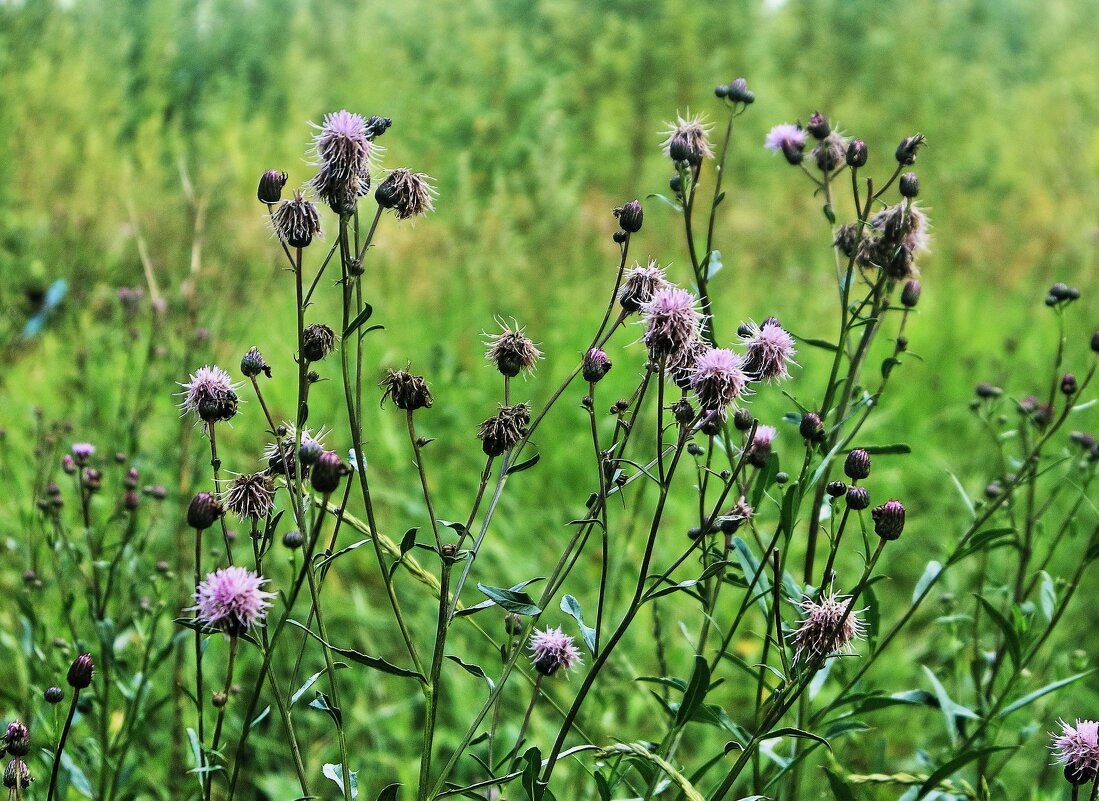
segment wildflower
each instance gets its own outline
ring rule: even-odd
[[[735,428],[740,431],[747,431],[752,428],[754,422],[754,418],[751,412],[745,408],[738,408],[734,414],[733,419],[733,423]]]
[[[184,413],[193,412],[208,426],[217,422],[230,420],[237,413],[238,401],[236,390],[240,386],[233,383],[228,373],[216,366],[203,366],[190,375],[190,382],[179,384],[185,391],[180,393],[183,397],[180,406]]]
[[[598,348],[592,348],[584,356],[582,371],[584,380],[590,383],[595,383],[599,381],[609,372],[613,365],[605,352]]]
[[[653,357],[659,359],[686,347],[697,338],[702,316],[696,307],[696,299],[686,290],[671,285],[656,291],[651,300],[642,307],[644,318],[647,328],[643,339]]]
[[[232,480],[222,495],[222,501],[227,509],[243,519],[257,520],[266,517],[274,510],[275,486],[270,476],[264,473],[242,474]]]
[[[818,414],[810,412],[803,415],[799,428],[799,432],[804,439],[809,442],[814,443],[822,441],[824,437],[824,425],[822,420]]]
[[[479,428],[477,436],[481,440],[484,453],[489,456],[498,456],[516,445],[526,435],[530,417],[530,407],[526,404],[520,403],[512,406],[500,406],[497,415],[484,421]]]
[[[240,367],[242,374],[249,378],[254,378],[262,373],[271,379],[272,373],[271,367],[266,362],[260,351],[255,347],[250,348],[242,359]]]
[[[925,138],[923,134],[918,133],[914,135],[904,138],[899,144],[896,150],[895,156],[898,163],[907,166],[915,163],[917,154],[919,149],[925,142]]]
[[[902,304],[907,308],[914,308],[918,303],[920,298],[922,287],[920,281],[913,279],[907,281],[902,288],[901,299]]]
[[[503,329],[499,334],[490,335],[486,343],[490,346],[486,353],[486,358],[506,377],[515,377],[522,370],[533,373],[537,361],[543,354],[525,334],[525,329],[517,326],[513,328],[501,323]]]
[[[869,507],[870,503],[870,496],[869,492],[865,487],[857,486],[850,486],[846,492],[846,503],[849,508],[854,511],[860,511]]]
[[[695,366],[699,357],[712,348],[702,337],[695,337],[683,347],[669,354],[665,363],[665,373],[679,388],[685,392],[691,389]]]
[[[320,236],[322,232],[319,217],[315,205],[304,197],[300,191],[294,191],[292,200],[282,201],[273,215],[272,222],[275,232],[282,241],[292,248],[303,248],[310,245],[314,236]]]
[[[1094,778],[1099,769],[1099,722],[1076,719],[1074,727],[1063,720],[1058,721],[1062,730],[1060,734],[1049,733],[1052,740],[1051,748],[1055,759],[1055,764],[1064,764],[1066,779],[1075,784],[1082,784]]]
[[[643,221],[643,210],[639,201],[635,200],[626,204],[620,208],[615,208],[613,211],[614,216],[618,219],[621,229],[628,233],[635,233],[641,229]]]
[[[14,720],[8,724],[5,734],[0,740],[0,754],[5,752],[14,757],[21,757],[26,755],[30,748],[30,735],[27,726],[18,720]]]
[[[281,200],[282,191],[287,181],[288,175],[282,171],[271,169],[263,173],[258,184],[257,195],[259,201],[269,205],[277,203]]]
[[[920,184],[918,176],[913,172],[907,172],[900,177],[899,184],[899,190],[901,195],[906,198],[914,198],[918,196],[919,192]]]
[[[309,183],[320,198],[329,204],[333,211],[340,215],[352,213],[359,198],[367,194],[370,186],[369,159],[372,147],[364,118],[357,114],[343,110],[326,115],[321,126],[314,125],[318,130],[313,142],[313,152],[318,173]]]
[[[531,660],[536,670],[543,675],[551,676],[561,669],[568,671],[578,664],[581,659],[580,651],[574,644],[573,638],[565,634],[561,628],[547,628],[543,631],[535,630],[530,642]]]
[[[412,374],[405,370],[395,370],[389,369],[381,384],[384,389],[382,402],[389,397],[398,408],[408,411],[413,411],[420,408],[431,408],[433,399],[423,376]]]
[[[787,123],[774,126],[768,133],[765,140],[765,148],[777,153],[781,151],[789,164],[797,166],[804,158],[804,149],[807,137],[806,131],[800,125]]]
[[[875,533],[884,540],[895,540],[899,538],[903,530],[905,522],[905,506],[899,501],[892,499],[884,504],[874,508],[871,513],[874,521]]]
[[[87,464],[91,457],[95,454],[96,450],[95,446],[89,443],[74,443],[71,448],[73,457],[77,465],[83,466]]]
[[[323,494],[329,494],[337,489],[342,478],[352,472],[350,467],[343,461],[335,451],[326,451],[320,455],[311,470],[311,483],[314,490]]]
[[[14,759],[9,762],[4,771],[3,776],[3,786],[9,789],[13,789],[18,793],[22,790],[27,788],[33,780],[29,773],[29,769],[25,762],[21,759]]]
[[[788,365],[795,364],[792,360],[795,351],[793,337],[771,318],[767,318],[760,327],[749,321],[741,335],[746,342],[746,357],[744,363],[744,369],[755,381],[775,381],[785,379],[790,375]]]
[[[77,467],[74,458],[69,454],[64,454],[61,460],[62,471],[70,475],[75,474]]]
[[[849,167],[856,168],[864,166],[868,160],[868,150],[864,141],[860,139],[855,139],[848,145],[845,157],[846,163]]]
[[[309,361],[320,361],[330,354],[334,348],[336,336],[332,328],[324,324],[314,323],[306,327],[303,332],[303,355]]]
[[[749,504],[744,496],[741,496],[735,505],[720,518],[719,525],[721,532],[727,535],[735,533],[742,525],[753,517],[755,513],[753,507]]]
[[[325,451],[323,441],[327,433],[324,427],[315,433],[309,428],[302,428],[299,449],[297,429],[290,423],[285,423],[277,430],[282,433],[280,441],[268,444],[262,455],[268,466],[268,470],[287,477],[290,481],[296,478],[298,460],[302,465],[301,472],[303,480],[308,477],[309,467]],[[285,467],[283,462],[285,456]]]
[[[71,664],[67,674],[67,681],[70,686],[78,690],[86,688],[91,684],[94,673],[94,663],[91,654],[86,653],[77,657]]]
[[[817,166],[822,172],[831,173],[846,162],[846,153],[848,146],[847,140],[837,132],[832,131],[820,141],[811,154]]]
[[[773,441],[777,432],[774,427],[765,425],[757,425],[752,442],[749,444],[746,458],[749,464],[758,468],[764,467],[770,459],[772,452]]]
[[[709,129],[704,123],[704,117],[698,116],[687,119],[677,115],[676,121],[666,133],[667,138],[662,144],[663,151],[675,162],[685,161],[693,166],[698,166],[704,158],[712,158],[714,154],[708,140]]]
[[[434,210],[433,200],[437,193],[430,181],[430,177],[421,173],[414,173],[402,167],[392,171],[375,191],[375,199],[382,208],[393,209],[398,219],[408,219]]]
[[[814,112],[810,117],[805,129],[815,138],[819,141],[825,140],[831,134],[832,130],[829,122],[825,116],[818,112]]]
[[[748,377],[742,366],[742,357],[730,350],[719,348],[710,348],[697,357],[691,376],[692,387],[702,406],[709,409],[724,408],[731,404],[745,392],[748,382]]]
[[[522,633],[523,625],[521,616],[516,613],[507,613],[504,618],[505,630],[508,635],[515,636]]]
[[[619,292],[618,299],[624,311],[628,313],[640,311],[645,304],[649,302],[657,291],[669,286],[663,269],[659,267],[655,260],[650,260],[646,266],[636,265],[627,272]]]
[[[45,701],[50,704],[56,704],[61,702],[64,698],[64,692],[60,687],[52,686],[45,690],[44,695]]]
[[[205,580],[198,585],[194,594],[197,621],[206,628],[219,629],[233,636],[243,633],[251,626],[262,622],[270,605],[269,598],[275,597],[273,593],[264,592],[261,588],[268,580],[241,566],[230,566],[208,574]]]
[[[755,98],[754,93],[749,90],[746,80],[742,77],[736,79],[725,88],[725,96],[734,103],[740,102],[746,105],[753,103]]]
[[[852,651],[852,642],[864,636],[863,623],[855,611],[848,611],[850,596],[841,596],[831,591],[817,602],[806,596],[798,605],[806,615],[791,636],[795,651],[795,662],[822,660],[827,657]]]
[[[829,496],[833,498],[837,498],[846,495],[848,489],[846,484],[841,481],[830,481],[826,486],[826,491]]]
[[[1078,387],[1077,381],[1075,375],[1071,373],[1066,373],[1062,378],[1060,384],[1060,389],[1063,395],[1070,396],[1076,394]]]
[[[871,459],[867,451],[863,449],[853,449],[847,456],[845,460],[844,469],[845,474],[850,478],[856,480],[865,479],[870,475]]]

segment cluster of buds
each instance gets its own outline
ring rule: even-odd
[[[1081,294],[1078,288],[1071,287],[1061,282],[1056,282],[1049,290],[1045,299],[1045,304],[1050,307],[1057,308],[1064,306],[1080,298]]]
[[[746,79],[740,77],[730,83],[717,86],[714,91],[716,97],[727,101],[734,105],[739,104],[743,106],[751,105],[755,99],[755,95],[748,87]]]

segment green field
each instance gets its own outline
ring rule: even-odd
[[[910,348],[856,445],[908,444],[911,454],[875,456],[874,503],[897,496],[909,509],[904,537],[887,551],[872,606],[884,632],[905,611],[928,560],[943,560],[971,519],[966,503],[1004,473],[993,440],[968,406],[980,381],[1006,388],[1002,411],[1015,424],[1014,398],[1048,392],[1061,319],[1042,303],[1051,284],[1062,280],[1082,293],[1064,312],[1064,370],[1087,374],[1098,316],[1099,178],[1098,7],[1093,2],[812,0],[781,2],[410,0],[406,2],[0,2],[0,305],[2,455],[0,607],[0,719],[33,719],[44,737],[28,761],[38,781],[24,798],[44,798],[58,713],[39,698],[75,655],[62,586],[48,573],[36,500],[72,441],[94,442],[115,481],[130,465],[168,497],[140,501],[150,540],[119,586],[127,608],[149,601],[143,624],[116,633],[121,663],[140,674],[132,653],[152,625],[166,639],[190,568],[177,543],[190,494],[211,484],[207,439],[177,412],[179,381],[207,362],[237,373],[241,356],[254,344],[275,368],[263,391],[276,419],[291,419],[296,401],[294,281],[254,189],[264,169],[285,169],[294,188],[313,176],[305,153],[312,122],[339,108],[392,118],[379,167],[407,167],[434,176],[437,210],[412,222],[382,217],[361,285],[381,330],[365,335],[363,429],[379,527],[393,542],[428,519],[401,412],[378,403],[384,369],[410,366],[427,377],[436,401],[417,417],[438,518],[466,517],[485,461],[475,431],[501,400],[500,380],[482,356],[496,318],[521,324],[546,355],[534,375],[511,382],[512,397],[540,408],[577,363],[603,316],[619,259],[612,208],[640,198],[646,224],[631,240],[630,261],[656,258],[683,287],[693,286],[680,216],[658,199],[674,170],[659,145],[676,112],[708,114],[719,138],[726,116],[712,88],[744,75],[757,99],[736,121],[715,238],[724,265],[711,284],[719,344],[732,344],[738,323],[774,315],[800,339],[835,340],[837,296],[831,226],[805,177],[762,146],[770,127],[821,112],[869,146],[874,175],[892,172],[897,141],[922,131],[920,203],[932,218],[932,251],[920,261],[923,296],[906,329]],[[572,386],[531,440],[541,462],[510,480],[474,578],[507,588],[551,570],[596,480],[581,386]],[[690,677],[696,607],[678,597],[644,610],[611,660],[569,743],[659,742],[666,732],[659,691],[636,676]],[[955,568],[865,680],[882,692],[933,691],[926,665],[961,705],[974,705],[970,658],[1003,646],[989,618],[973,641],[976,561]],[[363,799],[401,781],[401,801],[414,798],[424,709],[418,692],[396,679],[358,667],[342,672],[343,720]],[[832,798],[825,766],[837,776],[931,773],[957,745],[941,710],[925,703],[880,709],[805,761],[799,798]],[[1057,720],[1099,716],[1099,682],[1091,675],[1018,711],[995,743],[1021,746],[995,775],[986,798],[1063,798],[1070,793],[1046,750]],[[194,798],[191,749],[175,712],[180,692],[167,665],[152,681],[163,704],[148,712],[115,798]],[[325,580],[328,631],[336,643],[401,664],[404,648],[389,616],[372,549],[360,549]],[[1099,665],[1094,643],[1096,575],[1086,572],[1076,601],[1017,686],[1019,695]],[[300,795],[274,712],[257,730],[241,798],[295,799]],[[611,608],[629,598],[655,493],[645,489],[612,509],[620,550],[609,575]],[[229,474],[255,471],[269,436],[259,403],[245,386],[239,416],[218,431],[219,454]],[[444,760],[485,698],[485,683],[448,663],[436,745]],[[597,391],[597,415],[637,386],[646,357],[637,325],[606,347],[615,367]],[[340,762],[330,717],[303,706],[294,712],[319,797],[338,797],[320,766]],[[327,444],[345,456],[349,448],[338,361],[322,363],[310,402],[310,423],[335,428]],[[780,466],[796,475],[804,450],[785,394],[766,387],[750,405],[760,422],[777,426]],[[681,475],[658,539],[657,562],[666,565],[688,545],[687,530],[698,523],[689,476]],[[1080,454],[1062,435],[1046,455],[1058,464],[1039,492],[1064,484],[1036,538],[1047,543],[1079,487],[1067,468]],[[817,409],[832,356],[801,341],[789,394]],[[1085,484],[1066,545],[1045,568],[1057,579],[1074,571],[1099,513]],[[405,571],[396,580],[423,649],[429,651],[436,612],[431,594]],[[691,725],[675,757],[688,774],[732,737],[714,726]],[[734,668],[709,699],[738,720],[752,712],[756,687]],[[449,649],[493,674],[500,656],[476,629],[457,623]],[[988,551],[981,592],[1002,602],[1013,579],[1011,548]],[[592,611],[600,564],[596,548],[585,552],[566,588]],[[72,746],[98,797],[99,741],[89,717]],[[555,797],[598,798],[579,759],[555,775]],[[522,680],[501,697],[501,727],[514,739],[530,695]],[[340,290],[324,278],[307,318],[340,327]],[[280,674],[298,683],[325,666],[313,642],[295,671],[298,633]],[[527,733],[546,755],[562,717],[544,703]],[[853,798],[900,798],[904,782],[852,782]],[[58,278],[68,293],[30,337],[25,328]],[[267,565],[276,586],[287,583],[298,558],[276,544]],[[750,663],[764,633],[760,616],[733,643]],[[1064,432],[1099,430],[1099,413],[1092,406],[1072,413]],[[121,286],[143,289],[141,312],[127,320],[116,296]],[[570,705],[578,678],[544,688],[560,709]],[[857,577],[864,559],[854,537],[838,568]],[[504,636],[497,609],[474,618],[498,641]],[[337,232],[329,212],[326,238],[307,252],[315,267]],[[893,348],[883,337],[867,362],[872,376]],[[542,622],[576,629],[554,600]],[[791,573],[800,573],[804,536],[790,543]],[[243,725],[235,700],[226,725],[235,734]],[[850,198],[840,193],[836,215],[852,219]],[[90,642],[98,632],[82,617],[74,628]],[[212,639],[207,653],[221,665],[225,644]],[[455,781],[481,778],[468,760]],[[781,783],[763,793],[793,801]],[[95,499],[105,516],[117,497]],[[627,783],[612,798],[639,797]],[[470,583],[461,600],[483,600]],[[524,798],[516,783],[502,797]]]

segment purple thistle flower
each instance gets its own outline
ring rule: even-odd
[[[742,357],[730,350],[719,348],[710,348],[697,357],[691,376],[691,384],[702,406],[708,409],[724,408],[731,404],[744,393],[747,387],[748,378],[742,367]]]
[[[712,158],[714,154],[708,140],[709,129],[703,116],[696,116],[687,118],[677,115],[676,123],[668,123],[670,129],[665,132],[666,138],[662,145],[663,152],[675,162],[684,161],[697,166],[705,158]]]
[[[744,363],[744,371],[757,381],[775,381],[789,378],[788,364],[797,364],[791,360],[795,352],[793,337],[778,324],[770,321],[764,321],[763,326],[756,326],[754,322],[746,323],[746,355]]]
[[[71,446],[72,456],[77,464],[82,466],[87,464],[91,457],[95,454],[96,450],[95,446],[89,443],[75,443]]]
[[[219,367],[206,365],[200,368],[190,375],[190,383],[181,383],[183,400],[179,404],[184,413],[191,412],[197,415],[206,426],[231,419],[236,413],[238,402],[236,391],[240,385],[233,383],[228,373]]]
[[[197,612],[196,620],[207,629],[219,629],[233,636],[242,633],[254,624],[261,624],[270,605],[269,599],[276,594],[265,592],[261,588],[268,580],[241,566],[231,566],[208,574],[205,581],[199,584],[194,595],[196,604],[191,610]]]
[[[581,654],[571,637],[567,635],[559,628],[547,628],[543,631],[535,630],[530,641],[531,660],[536,670],[543,675],[552,676],[560,669],[568,671],[581,662]]]
[[[646,266],[635,265],[626,274],[618,296],[619,302],[625,312],[633,312],[640,311],[644,305],[649,302],[657,291],[669,286],[665,273],[655,260],[650,260]]]
[[[752,441],[748,446],[746,458],[749,464],[760,468],[766,465],[772,453],[773,441],[777,432],[774,427],[766,425],[758,425]]]
[[[692,341],[697,340],[702,315],[696,307],[696,299],[689,291],[673,286],[669,286],[656,291],[651,300],[641,307],[647,329],[643,336],[643,340],[654,358],[668,357],[674,353],[689,346]]]
[[[864,632],[863,623],[855,609],[846,615],[849,597],[831,592],[822,596],[819,603],[806,596],[798,605],[806,615],[790,636],[795,649],[795,663],[851,652],[853,640],[863,637]]]
[[[1058,721],[1062,730],[1060,734],[1049,733],[1052,740],[1051,748],[1055,759],[1055,764],[1065,764],[1067,779],[1071,773],[1073,777],[1084,780],[1073,783],[1083,783],[1094,777],[1099,770],[1099,722],[1076,719],[1074,727],[1063,720]]]
[[[811,155],[821,172],[829,173],[846,164],[846,154],[848,147],[848,141],[837,132],[832,131],[823,138],[813,150]]]
[[[804,158],[804,149],[807,138],[807,133],[800,125],[789,123],[774,126],[768,133],[765,139],[765,148],[777,153],[781,152],[790,164],[795,165],[799,164]]]
[[[335,213],[346,214],[353,212],[358,199],[368,193],[370,185],[369,159],[372,149],[367,123],[364,117],[344,110],[335,113],[327,114],[321,126],[310,123],[319,130],[314,138],[312,151],[315,157],[314,163],[319,169],[317,175],[311,180],[310,185],[321,199],[328,203]]]
[[[685,392],[691,389],[693,376],[696,363],[699,357],[710,349],[710,344],[701,338],[695,338],[686,345],[668,355],[665,365],[666,376],[672,380],[674,384]]]

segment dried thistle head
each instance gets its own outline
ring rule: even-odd
[[[666,155],[676,162],[684,161],[694,166],[700,165],[704,158],[712,158],[714,154],[709,142],[709,127],[705,123],[705,117],[698,115],[685,117],[678,115],[675,123],[668,123],[670,129],[665,132],[666,139],[662,144],[662,148]]]
[[[433,201],[437,194],[430,177],[422,173],[416,173],[404,168],[392,170],[375,191],[375,199],[382,208],[393,209],[398,219],[409,219],[434,210]]]
[[[257,196],[259,201],[269,205],[277,203],[281,200],[282,191],[286,183],[288,177],[285,172],[273,169],[263,172],[258,185]]]
[[[272,217],[272,224],[277,237],[291,248],[303,248],[309,246],[315,236],[320,236],[322,232],[319,215],[314,204],[299,191],[294,191],[292,199],[281,202]]]
[[[667,356],[665,363],[665,374],[676,386],[685,392],[691,389],[695,366],[698,359],[711,348],[710,344],[700,337],[696,337],[684,346],[674,351]]]
[[[431,408],[433,399],[424,377],[413,374],[406,370],[394,370],[390,369],[379,385],[384,389],[382,400],[383,404],[387,397],[399,408],[406,411],[412,411],[422,408]]]
[[[500,406],[497,415],[487,419],[480,425],[477,437],[481,440],[484,453],[490,456],[499,456],[516,445],[526,435],[530,419],[530,408],[528,404],[520,403],[510,406]]]
[[[812,151],[811,156],[819,169],[825,173],[830,173],[845,165],[848,146],[848,140],[835,131],[830,131],[817,145]]]
[[[649,302],[657,291],[669,286],[665,273],[655,260],[651,260],[644,266],[637,264],[627,272],[619,292],[618,299],[624,311],[628,313],[640,311],[645,304]]]
[[[336,340],[336,336],[332,328],[324,324],[315,323],[306,326],[303,332],[303,355],[307,361],[313,362],[322,360],[334,350]]]
[[[232,480],[222,494],[221,500],[226,509],[243,519],[257,520],[266,517],[274,510],[275,487],[271,476],[266,473],[241,474]]]
[[[498,319],[502,329],[500,333],[488,335],[486,357],[500,373],[509,378],[517,376],[523,370],[532,375],[538,360],[544,356],[532,340],[525,335],[525,329],[514,323],[510,326]]]
[[[270,472],[279,475],[283,475],[289,480],[296,480],[299,460],[301,464],[301,474],[304,481],[308,476],[310,467],[325,449],[324,440],[328,432],[323,427],[315,433],[309,428],[302,428],[299,449],[297,429],[292,423],[286,422],[281,425],[278,430],[283,433],[277,442],[268,443],[263,452],[262,458]]]
[[[806,597],[798,604],[806,616],[789,637],[795,649],[795,662],[802,663],[814,660],[822,660],[830,656],[852,652],[853,641],[862,637],[864,632],[864,625],[856,610],[847,611],[850,596],[840,596],[833,591],[822,595],[818,602]]]

